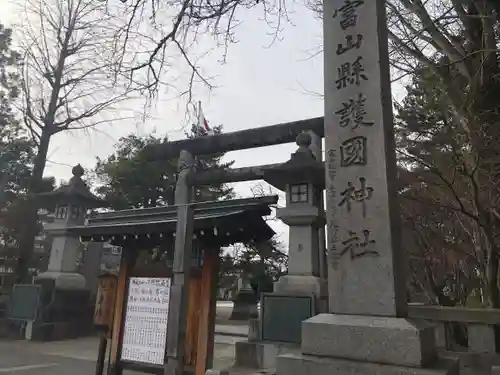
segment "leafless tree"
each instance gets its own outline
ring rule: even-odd
[[[285,0],[171,0],[167,1],[141,0],[121,0],[126,5],[123,14],[127,19],[127,25],[119,31],[121,43],[118,47],[122,57],[122,69],[136,79],[145,80],[145,85],[153,94],[162,85],[171,85],[162,78],[174,59],[180,58],[188,68],[189,74],[188,83],[181,94],[188,94],[190,99],[192,86],[198,81],[212,89],[213,82],[203,71],[197,60],[197,55],[203,54],[207,51],[195,51],[201,40],[213,38],[217,47],[222,47],[221,63],[225,62],[229,45],[237,41],[234,29],[241,23],[237,16],[241,13],[260,6],[262,15],[274,34],[274,38],[278,38],[283,25],[288,19]]]
[[[52,137],[60,132],[81,129],[88,129],[104,123],[109,124],[128,117],[119,104],[128,99],[133,99],[137,93],[137,88],[133,81],[117,72],[119,62],[115,54],[114,46],[116,34],[116,28],[120,27],[119,18],[113,17],[107,9],[104,2],[92,0],[27,0],[21,24],[17,26],[23,59],[22,70],[22,112],[24,116],[24,123],[37,145],[37,151],[30,183],[30,193],[36,193],[41,182],[47,159],[47,154]],[[22,238],[18,275],[21,280],[24,276],[27,263],[31,256],[35,231],[36,213],[34,208],[27,214],[26,232]]]
[[[500,249],[498,245],[500,230],[500,146],[498,142],[500,134],[500,104],[493,98],[500,93],[500,3],[490,0],[441,0],[425,1],[393,0],[388,2],[389,30],[394,68],[402,74],[411,74],[419,70],[425,69],[436,78],[436,89],[441,92],[442,105],[448,113],[449,126],[456,128],[455,135],[460,138],[460,148],[456,148],[455,160],[459,161],[458,168],[451,173],[441,168],[442,181],[453,181],[457,171],[467,181],[460,188],[454,203],[470,216],[468,223],[474,246],[482,261],[478,269],[485,281],[483,285],[488,306],[500,307],[500,295],[498,287]],[[453,198],[451,189],[447,197]]]

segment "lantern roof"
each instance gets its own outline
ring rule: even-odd
[[[296,143],[299,147],[291,156],[290,160],[279,165],[263,169],[263,179],[270,184],[282,191],[286,191],[286,186],[291,184],[304,183],[311,183],[321,188],[325,187],[325,175],[324,164],[316,159],[313,153],[309,147],[312,141],[310,134],[303,132],[297,136]]]
[[[84,168],[79,164],[72,168],[72,172],[73,176],[68,183],[51,192],[41,193],[36,195],[36,199],[40,207],[45,208],[52,208],[58,205],[60,205],[72,203],[84,206],[87,208],[95,208],[108,206],[107,202],[91,193],[86,183],[82,179],[84,172]]]

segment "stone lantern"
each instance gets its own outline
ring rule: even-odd
[[[326,220],[321,198],[325,185],[325,175],[323,163],[315,157],[311,148],[312,138],[309,133],[301,133],[296,140],[298,148],[285,163],[262,170],[264,180],[286,194],[286,207],[277,209],[277,217],[289,226],[288,274],[280,278],[275,285],[272,293],[266,293],[262,296],[259,319],[251,319],[249,323],[249,339],[237,342],[235,346],[235,361],[237,366],[259,368],[272,368],[276,366],[276,356],[288,349],[288,345],[300,345],[302,322],[321,312],[325,312],[328,297],[326,280],[320,276],[320,253],[323,247],[320,243],[320,229],[325,227]]]
[[[293,294],[293,292],[313,293],[318,299],[322,294],[322,286],[323,282],[320,278],[320,255],[321,247],[319,241],[319,229],[325,226],[326,221],[321,198],[325,185],[325,176],[323,163],[316,159],[310,148],[312,139],[309,133],[301,133],[297,138],[296,142],[299,147],[297,151],[291,155],[290,160],[278,166],[264,170],[264,180],[278,189],[286,193],[286,207],[277,210],[277,217],[289,226],[289,249],[288,274],[280,279],[276,285],[275,291],[279,293]]]
[[[49,262],[47,272],[41,273],[35,281],[39,283],[48,279],[53,280],[53,286],[58,289],[84,289],[86,283],[83,275],[76,273],[78,251],[80,247],[80,237],[68,233],[67,229],[73,226],[84,224],[86,214],[89,209],[106,206],[105,202],[92,194],[82,178],[85,170],[78,164],[72,170],[73,175],[68,184],[61,187],[52,192],[39,194],[37,198],[39,207],[55,208],[55,214],[54,221],[44,226],[44,231],[52,240]]]

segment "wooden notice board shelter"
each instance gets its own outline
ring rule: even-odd
[[[70,231],[80,236],[83,241],[97,241],[108,242],[123,248],[118,279],[114,316],[111,330],[110,358],[111,374],[120,375],[124,369],[135,369],[143,372],[163,375],[167,357],[164,353],[168,334],[166,327],[167,311],[173,307],[169,305],[169,287],[172,274],[173,253],[178,211],[176,206],[117,211],[99,214],[89,219],[87,225],[71,227]],[[239,242],[247,243],[251,241],[259,242],[268,240],[275,234],[263,218],[271,213],[270,206],[277,203],[278,196],[263,197],[191,204],[194,214],[193,247],[188,291],[187,318],[184,346],[184,367],[186,374],[203,375],[212,364],[213,354],[217,280],[220,248]],[[160,261],[146,263],[137,259],[151,259],[154,251]]]

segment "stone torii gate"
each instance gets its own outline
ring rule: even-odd
[[[144,154],[148,160],[166,160],[180,156],[180,160],[192,160],[193,156],[204,155],[273,145],[294,142],[304,131],[309,133],[305,145],[301,145],[298,140],[299,150],[310,149],[316,159],[321,160],[321,141],[324,128],[322,118],[311,119],[206,137],[202,137],[178,141],[156,146],[150,146],[145,149]],[[175,203],[179,206],[176,241],[176,256],[182,251],[186,255],[187,242],[192,235],[192,211],[190,203],[193,186],[229,182],[233,182],[265,179],[270,174],[280,173],[282,163],[224,170],[218,170],[201,172],[185,169],[186,173],[178,181],[176,188],[176,198]],[[182,374],[184,365],[183,356],[184,327],[186,322],[185,305],[188,293],[186,285],[190,275],[177,269],[174,261],[174,276],[171,291],[169,318],[169,333],[167,338],[166,359],[166,375],[173,375]],[[319,275],[311,274],[312,280],[318,275],[318,281],[309,282],[310,290],[320,290],[320,280],[326,277],[321,271]],[[324,241],[324,230],[319,230],[318,238],[310,243],[318,244],[316,251],[320,248],[319,244]],[[308,267],[317,270],[325,267],[324,261],[320,260],[321,256],[310,257],[310,263],[317,259],[322,264],[318,267]],[[315,195],[319,198],[315,203],[321,212],[323,204],[321,194]],[[294,288],[288,285],[287,292]],[[318,300],[324,297],[317,295]],[[292,278],[289,284],[296,280]]]

